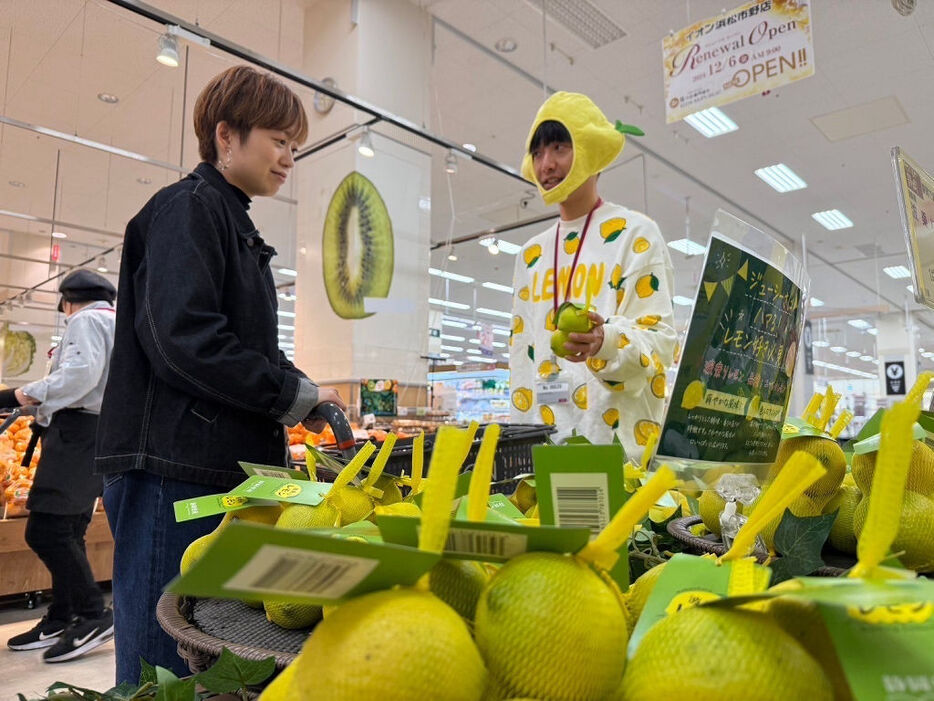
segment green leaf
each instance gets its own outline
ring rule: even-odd
[[[615,241],[620,235],[624,229],[619,230],[614,232],[610,234],[604,239],[604,243],[609,243]]]
[[[640,128],[634,125],[624,124],[619,120],[617,120],[614,126],[616,130],[625,135],[644,136],[645,132]]]
[[[578,232],[574,231],[575,232],[571,232],[566,236],[565,241],[570,241],[576,239],[578,235]]]
[[[796,517],[790,510],[786,510],[775,533],[775,549],[782,555],[770,565],[773,572],[771,583],[775,584],[793,577],[808,575],[824,565],[820,554],[838,512],[812,517]]]
[[[47,692],[50,698],[64,693],[68,697],[90,701],[105,701],[106,697],[99,692],[93,690],[75,686],[69,683],[63,682],[56,682],[48,687]]]
[[[527,348],[527,354],[530,360],[534,361],[535,357],[534,356],[534,346],[532,345],[528,345]]]
[[[196,690],[196,678],[194,677],[185,680],[181,680],[169,670],[158,666],[155,669],[158,686],[158,690],[154,701],[197,701]]]
[[[271,656],[260,661],[247,660],[232,653],[227,648],[223,648],[219,659],[212,667],[196,675],[195,679],[207,690],[218,693],[229,693],[261,683],[270,677],[275,672],[275,658]]]
[[[153,686],[150,682],[140,686],[138,686],[128,682],[124,682],[110,689],[104,693],[104,698],[108,701],[130,701],[143,698],[146,691],[154,692]]]
[[[142,687],[145,683],[157,683],[157,678],[156,669],[141,657],[139,658],[141,669],[139,680],[139,685]]]

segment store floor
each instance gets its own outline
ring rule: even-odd
[[[18,692],[29,698],[43,697],[48,686],[57,681],[65,681],[74,685],[99,691],[105,691],[113,686],[115,671],[115,657],[114,644],[112,640],[80,657],[68,662],[49,664],[42,661],[43,650],[13,652],[6,647],[6,641],[11,637],[30,629],[45,612],[48,604],[43,604],[32,610],[17,606],[0,607],[0,701],[16,701]]]

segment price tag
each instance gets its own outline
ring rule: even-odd
[[[565,404],[570,402],[571,392],[570,382],[537,382],[535,386],[536,394],[536,402],[541,405],[544,404],[550,405],[559,404]]]

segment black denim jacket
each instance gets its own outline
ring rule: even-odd
[[[228,488],[246,478],[236,461],[284,465],[287,453],[283,424],[292,425],[305,418],[317,401],[317,388],[278,349],[277,295],[269,265],[275,250],[263,241],[234,190],[215,167],[203,162],[189,176],[157,193],[127,225],[118,286],[115,344],[97,434],[96,471],[105,474],[139,469],[177,479]]]

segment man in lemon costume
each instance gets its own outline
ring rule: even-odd
[[[622,152],[625,132],[640,133],[636,128],[612,124],[587,96],[558,91],[542,105],[530,129],[522,169],[523,176],[536,183],[546,204],[558,204],[561,221],[530,240],[517,257],[514,275],[514,298],[510,355],[512,422],[554,424],[558,443],[575,431],[595,443],[610,443],[616,434],[630,457],[638,459],[651,434],[659,430],[664,405],[666,368],[671,365],[676,341],[672,308],[673,270],[667,248],[655,222],[639,212],[600,199],[596,178]],[[590,300],[592,330],[571,334],[557,355],[550,346],[559,306],[567,300],[584,306]]]

